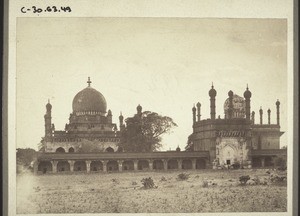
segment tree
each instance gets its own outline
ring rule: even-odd
[[[33,149],[29,148],[21,149],[23,148],[17,148],[16,154],[17,164],[17,173],[21,168],[21,170],[25,170],[29,168],[31,164],[31,162],[35,160],[37,156],[37,152]]]
[[[143,112],[134,116],[126,119],[127,126],[121,131],[121,139],[119,144],[118,144],[120,148],[124,149],[124,151],[129,152],[150,152],[159,150],[162,146],[161,142],[163,134],[170,133],[172,127],[176,127],[177,125],[171,118],[166,116],[162,116],[154,112],[148,111]]]
[[[189,135],[186,147],[185,146],[185,151],[194,151],[193,136],[193,134]]]

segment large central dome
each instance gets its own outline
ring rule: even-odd
[[[94,114],[105,114],[107,106],[106,101],[103,95],[99,92],[90,86],[91,82],[89,78],[88,83],[88,87],[77,93],[73,100],[72,106],[73,110],[74,113],[81,114],[91,113]]]

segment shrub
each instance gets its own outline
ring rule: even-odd
[[[275,175],[270,177],[270,181],[273,183],[278,184],[286,183],[286,177],[285,176],[281,176]]]
[[[202,187],[208,187],[208,181],[207,180],[203,180],[202,185]]]
[[[137,185],[137,182],[136,181],[132,181],[132,185]]]
[[[239,179],[241,185],[246,185],[247,181],[251,179],[250,178],[249,175],[245,175],[247,176],[240,176]]]
[[[178,173],[177,180],[187,180],[189,178],[189,174],[184,173],[180,173],[179,175]]]
[[[259,178],[257,177],[259,176],[256,176],[252,179],[255,185],[260,185],[261,183]]]
[[[117,179],[113,178],[112,181],[113,183],[118,184],[119,184],[119,181]]]
[[[233,169],[239,169],[240,167],[240,163],[238,162],[234,162],[232,165]]]
[[[153,179],[150,177],[146,178],[143,178],[141,181],[143,185],[144,188],[146,189],[150,189],[155,187],[155,185]]]
[[[161,181],[167,181],[167,180],[163,175],[160,180]]]

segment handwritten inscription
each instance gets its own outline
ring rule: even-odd
[[[29,8],[23,7],[20,9],[22,13],[33,13],[37,14],[44,13],[55,13],[66,12],[68,13],[72,11],[70,7],[68,6],[64,7],[50,6],[44,8],[33,6],[31,7],[27,7]]]

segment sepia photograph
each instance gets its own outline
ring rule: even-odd
[[[247,213],[251,215],[291,215],[293,164],[293,120],[292,101],[291,32],[290,19],[283,16],[224,16],[217,14],[210,16],[177,15],[162,16],[145,13],[144,15],[116,14],[102,10],[100,15],[95,12],[103,1],[99,1],[91,14],[86,14],[87,6],[82,6],[83,16],[78,11],[78,4],[48,6],[44,4],[33,6],[19,3],[15,5],[21,15],[15,16],[15,31],[10,30],[14,38],[14,65],[8,77],[12,96],[8,98],[12,105],[8,112],[13,114],[14,124],[8,125],[15,131],[10,136],[9,152],[10,194],[15,194],[7,200],[13,207],[10,215],[65,214],[139,214],[150,213],[235,215]]]

